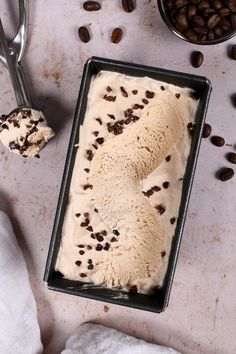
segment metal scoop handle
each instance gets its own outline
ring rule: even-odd
[[[15,57],[10,55],[7,41],[5,35],[1,19],[0,20],[0,44],[2,48],[3,52],[9,71],[16,98],[17,104],[19,107],[28,106],[32,106],[32,104],[30,96],[27,88],[26,83],[22,69],[20,65],[15,58]]]

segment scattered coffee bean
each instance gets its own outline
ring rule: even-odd
[[[221,169],[218,173],[218,177],[222,182],[223,180],[223,182],[228,180],[232,178],[234,175],[234,170],[231,168],[225,168]]]
[[[80,217],[82,215],[80,213],[76,213],[75,215],[76,217]]]
[[[84,273],[82,273],[81,272],[80,277],[84,278],[88,276]]]
[[[236,153],[231,152],[227,154],[227,157],[228,161],[232,163],[232,164],[236,164]]]
[[[236,45],[232,45],[231,50],[231,58],[235,60],[236,60]]]
[[[85,222],[88,226],[90,222],[90,221],[88,217],[85,218]]]
[[[82,26],[80,27],[79,27],[78,31],[79,37],[82,42],[86,43],[90,41],[90,34],[87,28],[88,27]]]
[[[79,251],[80,255],[84,255],[85,252],[82,250]]]
[[[104,100],[111,102],[115,102],[116,100],[116,96],[113,96],[105,94],[103,97]]]
[[[171,155],[169,155],[164,159],[168,162],[171,160]]]
[[[96,138],[99,134],[99,132],[98,131],[94,131],[93,133]]]
[[[137,95],[138,91],[139,90],[134,90],[131,92],[135,95]]]
[[[101,9],[101,5],[96,1],[85,1],[83,4],[83,8],[87,11],[97,11]]]
[[[170,183],[166,181],[166,182],[163,183],[163,188],[166,189],[169,187]]]
[[[198,68],[201,66],[204,60],[204,58],[203,54],[199,51],[194,51],[193,53],[192,51],[191,58],[191,62],[193,67]]]
[[[118,44],[122,39],[123,35],[123,30],[120,28],[119,27],[115,28],[112,32],[112,34],[111,39],[112,43]]]
[[[163,204],[159,204],[161,205],[158,205],[155,207],[160,215],[161,215],[165,212],[166,208]]]
[[[207,123],[205,123],[203,129],[202,137],[204,138],[208,138],[210,136],[212,129],[211,125]]]
[[[174,217],[170,219],[170,223],[173,224],[175,223],[176,219],[175,217]]]
[[[135,8],[135,5],[133,0],[122,0],[122,6],[125,12],[126,11],[128,13],[133,12]]]
[[[225,139],[223,137],[217,136],[212,136],[211,140],[212,144],[213,144],[218,147],[222,147],[225,143]]]
[[[97,252],[98,251],[102,251],[103,248],[101,244],[97,244],[96,247]]]
[[[78,266],[79,266],[83,263],[82,262],[78,260],[74,263]]]
[[[102,125],[102,121],[101,118],[96,118],[96,121],[101,125]]]

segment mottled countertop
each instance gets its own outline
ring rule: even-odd
[[[12,219],[16,233],[26,259],[33,291],[37,301],[39,321],[46,353],[54,354],[61,350],[66,339],[81,322],[92,321],[108,325],[152,342],[171,346],[186,354],[200,353],[207,354],[231,354],[236,352],[236,294],[235,271],[236,205],[235,178],[225,183],[218,181],[214,174],[221,166],[229,166],[224,155],[235,148],[236,111],[231,102],[231,96],[236,92],[235,81],[236,62],[230,59],[227,54],[230,44],[236,43],[236,38],[222,44],[208,47],[192,45],[178,39],[167,30],[159,15],[155,0],[137,0],[137,8],[131,15],[122,11],[119,1],[102,0],[102,11],[86,14],[81,5],[82,1],[35,0],[30,9],[29,38],[24,65],[35,106],[43,110],[57,134],[42,153],[40,159],[27,160],[8,152],[0,145],[0,208],[6,211]],[[42,281],[71,127],[83,66],[86,60],[93,55],[118,59],[207,76],[212,81],[213,89],[207,119],[213,128],[213,133],[224,136],[228,145],[233,143],[234,147],[217,148],[206,139],[202,143],[179,259],[169,306],[165,312],[159,315],[109,304],[105,309],[103,303],[53,292],[46,289]],[[6,113],[16,106],[7,70],[0,65],[0,103],[1,113]],[[16,0],[3,0],[0,4],[0,13],[7,32],[12,35],[16,21]],[[201,50],[205,57],[204,63],[198,70],[191,67],[189,57],[193,49]],[[77,32],[80,25],[90,25],[92,40],[85,45],[79,41]],[[110,43],[111,30],[120,25],[124,30],[124,39],[117,45]]]

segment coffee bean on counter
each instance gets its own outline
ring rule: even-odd
[[[84,10],[89,11],[97,11],[101,9],[101,4],[100,6],[99,2],[95,1],[85,1],[83,4],[83,6]]]
[[[228,161],[232,163],[232,164],[236,164],[236,153],[230,152],[227,154],[227,157]]]
[[[205,122],[203,129],[202,137],[204,138],[208,138],[211,134],[212,128],[210,124],[206,123]]]
[[[120,28],[119,27],[115,28],[112,32],[112,34],[111,39],[112,43],[117,44],[122,40],[123,34],[123,30]]]
[[[232,45],[231,50],[231,58],[235,60],[236,60],[236,45]]]
[[[191,62],[193,67],[198,68],[201,66],[204,60],[204,56],[203,56],[202,52],[198,51],[194,51],[193,53],[192,51],[191,58]]]
[[[134,1],[132,0],[122,0],[122,6],[125,12],[129,13],[134,11],[135,7]]]
[[[79,27],[78,31],[79,37],[82,42],[86,43],[90,41],[90,34],[87,27],[83,26]]]
[[[229,180],[230,179],[234,176],[234,170],[231,168],[222,168],[219,172],[218,170],[218,174],[217,174],[219,179],[224,182],[225,181]]]
[[[218,147],[222,147],[225,143],[225,139],[223,137],[217,136],[213,136],[211,139],[212,144]]]

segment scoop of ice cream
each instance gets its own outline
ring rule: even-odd
[[[173,146],[184,133],[185,125],[183,119],[174,105],[167,101],[160,103],[156,102],[153,106],[147,109],[139,121],[126,129],[123,134],[107,141],[96,153],[92,162],[89,181],[92,186],[92,201],[106,225],[120,233],[118,240],[104,255],[103,259],[99,263],[94,276],[95,282],[105,284],[109,286],[123,286],[132,285],[142,278],[149,277],[151,273],[163,266],[163,260],[161,255],[163,248],[163,229],[159,216],[142,193],[139,183],[158,167]]]
[[[18,111],[14,112],[9,115],[4,115],[0,116],[0,140],[3,145],[13,152],[21,155],[24,157],[39,157],[39,153],[50,139],[55,135],[52,129],[48,127],[47,122],[42,112],[31,108],[23,108]]]

